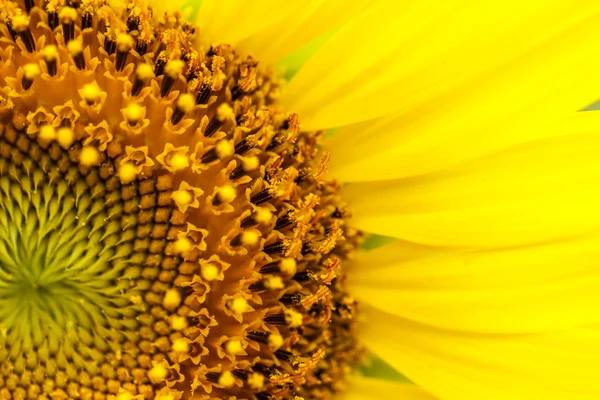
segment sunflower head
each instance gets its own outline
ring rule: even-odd
[[[319,133],[301,131],[297,114],[283,114],[277,106],[279,81],[251,57],[243,58],[228,45],[214,44],[206,49],[198,38],[202,34],[176,14],[156,15],[146,1],[112,2],[93,0],[75,2],[25,0],[24,4],[4,0],[0,5],[0,93],[0,399],[170,399],[239,397],[260,399],[323,398],[336,391],[356,354],[352,325],[355,302],[344,290],[340,263],[358,243],[360,235],[344,225],[347,213],[339,199],[337,185],[324,179],[328,155],[319,155]]]

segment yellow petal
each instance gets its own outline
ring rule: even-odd
[[[600,67],[600,58],[589,60],[589,45],[576,40],[581,46],[569,44],[561,51],[556,45],[547,50],[547,54],[529,63],[521,61],[479,83],[464,86],[452,93],[428,101],[395,115],[342,128],[326,141],[325,146],[332,156],[329,168],[331,175],[342,181],[350,182],[393,179],[429,173],[512,145],[542,138],[565,134],[566,129],[573,131],[578,127],[597,123],[599,112],[571,113],[584,107],[597,98],[600,91],[600,74],[595,73]]]
[[[348,388],[334,398],[337,400],[434,400],[435,398],[412,384],[406,383],[394,382],[358,376],[353,376],[348,379]]]
[[[303,15],[307,8],[314,0],[283,1],[279,0],[203,0],[200,9],[197,22],[202,33],[211,42],[234,44],[266,29],[273,28],[281,24],[292,23],[298,15]]]
[[[302,70],[295,75],[282,99],[287,108],[300,113],[305,129],[322,129],[364,121],[399,111],[406,111],[469,82],[477,86],[488,76],[492,76],[511,62],[522,58],[535,57],[542,63],[544,57],[529,54],[536,48],[549,57],[549,49],[557,42],[561,52],[566,43],[577,44],[577,40],[595,43],[598,36],[600,16],[596,15],[600,4],[590,1],[532,1],[526,2],[514,0],[500,2],[488,1],[473,2],[465,1],[440,2],[436,1],[421,1],[399,2],[391,0],[382,0],[373,4],[347,24],[309,60]],[[588,53],[590,59],[598,56]]]
[[[348,185],[344,194],[354,212],[353,224],[363,230],[423,244],[446,246],[484,247],[517,246],[577,236],[600,227],[600,208],[597,203],[600,188],[596,183],[600,174],[600,142],[600,126],[594,132],[568,135],[522,144],[436,173],[404,179]]]
[[[520,335],[495,335],[467,334],[441,330],[410,322],[363,305],[362,310],[365,322],[361,328],[360,336],[366,346],[422,388],[445,400],[485,399],[490,400],[529,400],[533,399],[556,400],[574,399],[589,400],[600,398],[600,335],[598,329],[580,329],[542,334]]]
[[[587,324],[600,323],[600,271],[597,266],[600,255],[600,234],[537,246],[482,251],[436,248],[399,241],[368,252],[358,253],[349,265],[348,282],[350,290],[360,302],[405,319],[445,329],[491,333],[528,333],[562,329]]]
[[[374,0],[361,0],[350,2],[343,0],[311,0],[294,14],[292,18],[287,18],[255,34],[239,43],[239,46],[260,58],[261,62],[274,62],[302,46],[348,21],[353,16]]]

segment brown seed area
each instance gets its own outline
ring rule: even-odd
[[[301,132],[296,114],[283,114],[276,104],[280,82],[253,59],[240,57],[230,46],[217,44],[204,48],[202,34],[176,14],[154,15],[145,1],[26,1],[0,3],[0,199],[6,222],[0,236],[0,255],[0,294],[27,311],[19,315],[0,311],[0,399],[286,399],[326,399],[339,390],[347,373],[360,354],[356,346],[353,320],[356,304],[344,289],[342,261],[355,249],[361,235],[346,226],[347,213],[338,195],[338,184],[324,180],[328,155],[319,153],[320,133]],[[31,258],[13,248],[28,248]]]

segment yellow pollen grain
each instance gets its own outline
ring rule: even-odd
[[[90,146],[86,146],[82,148],[80,155],[80,163],[86,166],[90,166],[97,165],[100,160],[100,154],[98,150],[94,147]]]
[[[101,92],[100,88],[96,85],[91,83],[83,86],[81,92],[83,98],[87,101],[93,103],[97,101],[99,97]]]
[[[123,52],[129,51],[134,45],[135,41],[134,40],[129,34],[121,33],[119,35],[118,33],[116,40],[118,51]]]
[[[136,103],[130,103],[123,111],[124,117],[126,118],[128,122],[134,124],[138,121],[143,118],[144,112],[144,107],[143,107]]]
[[[171,197],[177,205],[186,205],[190,204],[193,200],[193,197],[189,190],[181,189],[180,190],[174,191],[171,195]]]
[[[137,175],[137,169],[133,163],[125,163],[120,166],[118,173],[120,179],[123,184],[131,183],[132,182],[136,179]]]
[[[178,77],[183,71],[183,69],[185,66],[184,60],[172,60],[168,62],[167,63],[164,70],[166,75],[174,79]]]
[[[54,127],[50,125],[41,125],[39,132],[39,138],[47,141],[51,141],[56,139],[56,131]]]
[[[248,172],[251,171],[256,170],[260,165],[260,161],[258,157],[256,156],[252,156],[250,157],[244,157],[242,161],[244,170]]]
[[[221,121],[223,121],[227,119],[235,119],[235,114],[232,108],[229,104],[225,103],[222,103],[222,104],[218,106],[216,113],[217,113],[217,118]]]
[[[148,373],[148,377],[154,382],[161,382],[165,380],[165,379],[168,375],[168,371],[164,366],[160,365],[155,365]]]
[[[248,385],[253,389],[260,390],[264,385],[264,381],[265,377],[262,375],[258,373],[251,373],[247,379]]]
[[[283,281],[281,277],[277,276],[278,277],[270,277],[265,280],[265,286],[267,289],[274,290],[283,289],[285,286]]]
[[[244,350],[241,341],[236,339],[237,340],[231,340],[225,343],[225,350],[227,354],[232,355],[240,355],[244,354]]]
[[[189,352],[190,347],[188,343],[185,339],[181,338],[174,340],[172,347],[173,351],[174,351],[180,354],[185,354]]]
[[[294,258],[284,258],[280,263],[280,270],[285,274],[289,276],[295,275],[297,271],[297,264]]]
[[[60,146],[64,149],[68,149],[73,143],[75,139],[75,135],[73,131],[70,127],[60,127],[57,131],[57,140]],[[81,158],[84,156],[84,151],[82,150]],[[92,165],[85,163],[82,158],[82,162],[86,165]],[[98,159],[100,154],[97,154]],[[89,148],[94,150],[96,148]],[[86,147],[83,148],[86,149]]]
[[[253,217],[256,222],[260,224],[263,223],[267,223],[271,221],[273,217],[273,215],[271,211],[263,207],[258,207],[255,211],[254,217]]]
[[[283,344],[283,338],[281,335],[273,333],[269,335],[268,340],[268,347],[273,351],[274,351],[280,348]]]
[[[224,203],[229,203],[234,200],[237,194],[235,188],[229,185],[227,185],[219,188],[217,194],[219,199]]]
[[[247,311],[248,309],[248,303],[246,299],[242,297],[237,297],[231,301],[229,305],[229,309],[234,313],[240,315]]]
[[[186,318],[182,316],[177,315],[172,317],[170,322],[171,324],[172,329],[179,331],[184,329],[188,327],[187,319]]]
[[[190,239],[184,236],[177,239],[174,244],[174,251],[179,254],[185,253],[191,251],[193,248],[193,244]]]
[[[287,322],[289,326],[293,328],[300,327],[303,323],[303,315],[293,310],[286,310],[285,315],[286,322]]]
[[[217,155],[220,159],[224,159],[229,157],[233,155],[235,150],[233,144],[228,140],[225,139],[220,141],[216,144],[215,150],[217,154]]]
[[[41,73],[41,71],[38,64],[36,63],[29,63],[24,66],[23,67],[23,75],[26,79],[31,80],[32,80],[36,77]]]
[[[59,13],[59,18],[62,24],[63,23],[68,23],[76,21],[78,17],[78,13],[77,12],[74,8],[68,7],[62,7]]]
[[[177,108],[183,112],[186,113],[192,110],[195,106],[195,99],[193,95],[189,93],[185,93],[178,98],[177,103]]]
[[[176,154],[171,157],[169,161],[169,165],[172,169],[176,170],[180,170],[186,168],[190,165],[189,162],[189,158],[187,155],[183,154]]]
[[[53,61],[57,59],[58,57],[58,50],[56,46],[54,45],[49,45],[45,46],[42,52],[43,52],[44,59],[48,61]]]
[[[226,388],[229,388],[233,386],[235,382],[235,379],[233,375],[230,371],[224,371],[220,376],[218,382],[221,385]]]
[[[68,50],[71,55],[74,56],[79,54],[82,53],[83,49],[83,45],[81,41],[79,40],[71,40],[67,45]]]
[[[204,279],[208,281],[212,281],[216,279],[219,275],[220,270],[219,269],[216,265],[212,263],[208,263],[203,266],[201,270],[201,274]]]
[[[12,18],[12,27],[15,31],[20,32],[22,32],[29,28],[30,19],[27,15],[23,14],[19,15],[17,15]]]
[[[160,394],[154,398],[156,399],[154,400],[175,400],[175,396],[174,396],[171,394]]]
[[[140,79],[144,81],[151,79],[154,77],[154,73],[153,69],[150,65],[145,63],[142,63],[137,66],[136,72],[136,76]]]
[[[167,291],[163,299],[163,305],[166,309],[170,310],[174,310],[175,309],[181,304],[182,298],[180,293],[176,288],[175,290],[174,288]]]
[[[243,245],[247,246],[251,246],[256,245],[259,241],[260,237],[259,232],[255,231],[244,231],[241,236],[241,241]]]
[[[123,393],[119,393],[116,397],[115,400],[133,400],[134,398],[134,397],[131,393],[127,392],[121,392]]]

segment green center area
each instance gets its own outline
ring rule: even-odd
[[[104,209],[104,198],[93,198],[90,187],[80,180],[70,183],[57,176],[53,180],[32,164],[21,169],[3,159],[0,189],[0,319],[4,328],[18,331],[26,347],[41,345],[45,334],[61,337],[76,322],[78,326],[87,329],[106,323],[106,313],[118,313],[118,309],[129,305],[120,293],[129,285],[126,281],[114,281],[128,264],[122,257],[132,250],[125,242],[119,244],[120,222],[109,219]]]
[[[142,299],[149,293],[156,275],[148,267],[149,248],[152,242],[159,256],[166,239],[158,237],[153,241],[147,234],[154,225],[153,212],[141,210],[141,195],[135,183],[124,189],[115,178],[113,160],[109,159],[99,167],[82,167],[77,161],[78,143],[66,150],[54,143],[45,147],[21,134],[12,140],[0,139],[0,367],[9,366],[11,373],[21,374],[28,370],[34,373],[43,367],[45,376],[58,368],[69,379],[75,379],[80,372],[96,373],[104,363],[114,364],[119,357],[119,349],[137,348],[140,337],[140,321],[148,307]]]

